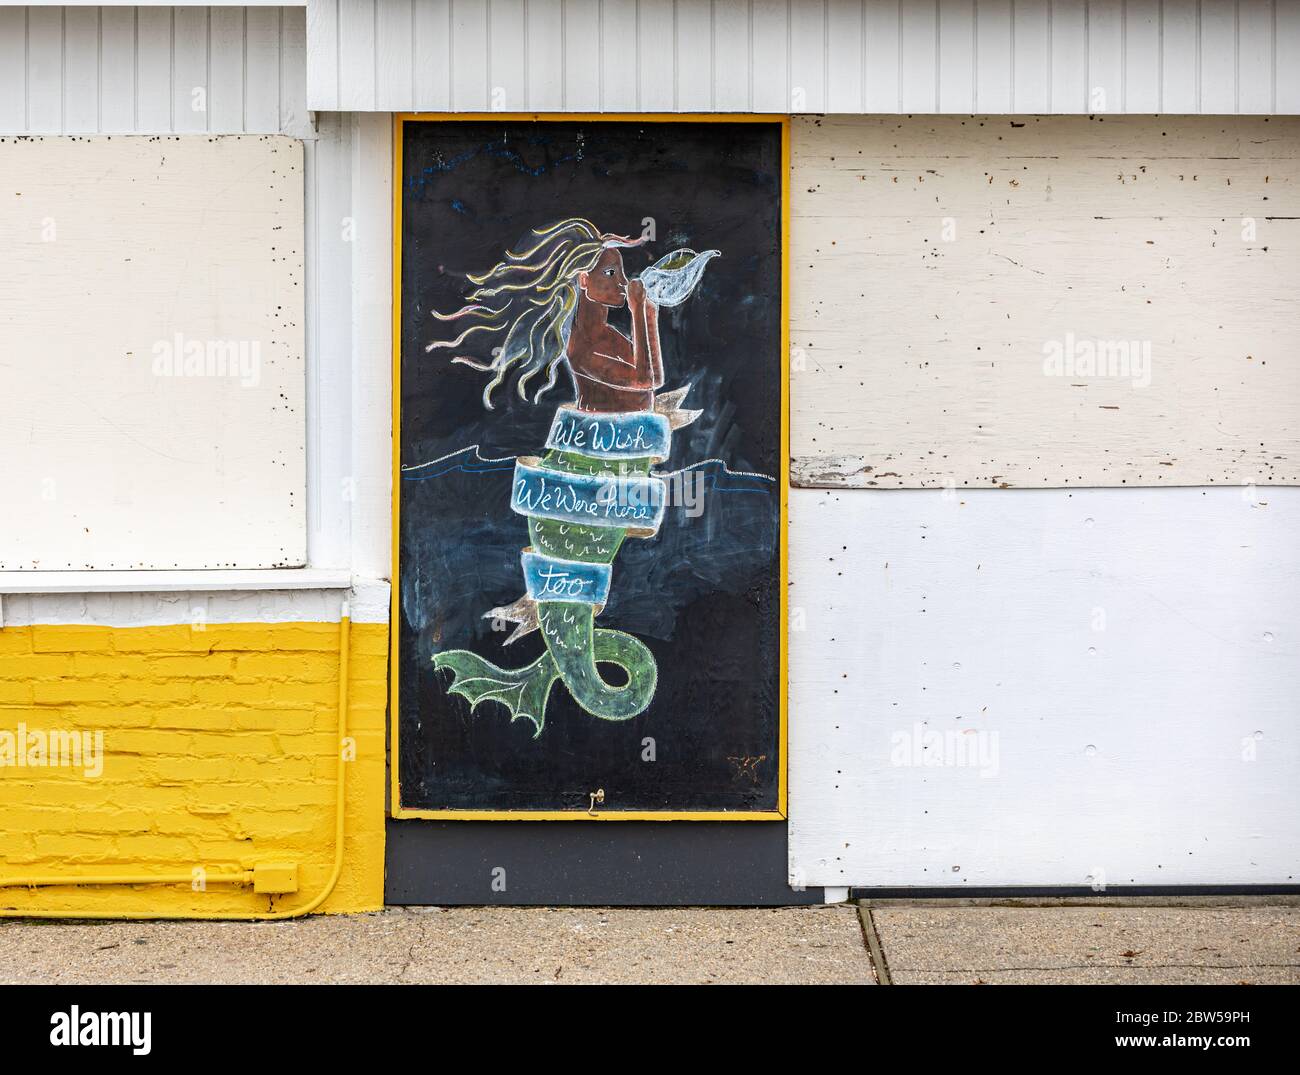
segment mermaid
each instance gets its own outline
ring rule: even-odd
[[[458,353],[451,359],[489,376],[481,398],[490,411],[495,393],[512,377],[518,397],[536,405],[556,384],[563,365],[574,385],[574,401],[557,408],[542,455],[516,459],[510,508],[527,518],[530,544],[520,555],[526,593],[512,604],[488,610],[484,617],[516,624],[504,646],[537,629],[546,643],[543,655],[521,669],[502,668],[465,649],[435,653],[434,666],[452,673],[450,692],[468,699],[472,710],[486,700],[505,704],[513,719],[528,719],[540,737],[550,692],[558,679],[584,711],[599,719],[622,722],[643,712],[654,697],[658,671],[652,652],[631,633],[594,626],[608,598],[615,556],[626,539],[648,539],[656,535],[665,510],[665,483],[651,469],[668,458],[672,432],[694,421],[702,413],[681,407],[690,386],[667,392],[659,334],[659,308],[681,304],[693,291],[714,251],[674,250],[632,279],[626,276],[622,252],[647,240],[601,232],[586,219],[575,218],[532,230],[526,242],[485,273],[467,277],[473,287],[459,311],[433,317],[465,326],[454,339],[432,343],[426,350],[460,349],[477,333],[481,341],[500,340],[489,361]],[[628,307],[631,336],[609,323],[609,311]],[[617,685],[603,678],[599,665],[618,665],[625,681]]]

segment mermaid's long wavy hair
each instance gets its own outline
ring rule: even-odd
[[[451,360],[491,375],[482,396],[485,407],[493,410],[492,395],[513,374],[519,398],[529,401],[528,384],[541,374],[546,378],[530,399],[535,404],[555,385],[568,342],[579,299],[578,274],[591,271],[606,248],[636,247],[645,242],[645,236],[634,238],[601,232],[587,219],[573,218],[532,230],[519,251],[506,251],[504,259],[486,272],[466,277],[476,287],[466,295],[466,305],[451,314],[432,313],[436,320],[446,322],[470,321],[455,339],[427,344],[426,351],[458,348],[474,333],[484,334],[483,343],[499,337],[502,342],[491,350],[492,358],[486,362],[461,353]]]

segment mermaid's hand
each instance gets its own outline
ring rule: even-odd
[[[633,279],[628,282],[627,289],[627,295],[629,306],[633,309],[639,309],[644,307],[646,303],[646,292],[645,287],[641,280],[637,279]]]

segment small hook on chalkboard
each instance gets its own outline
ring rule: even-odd
[[[589,793],[590,803],[588,813],[594,816],[596,813],[595,807],[597,803],[603,803],[605,799],[605,792],[602,787],[593,792]]]

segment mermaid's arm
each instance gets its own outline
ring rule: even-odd
[[[650,387],[657,389],[662,388],[665,382],[658,324],[658,307],[652,302],[647,299],[644,308],[647,337],[649,348]]]

